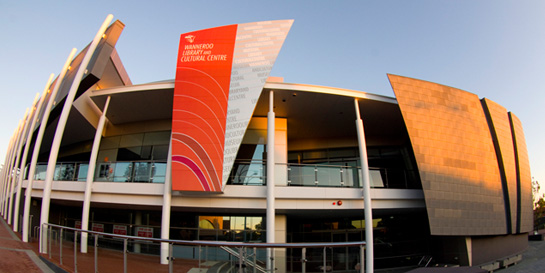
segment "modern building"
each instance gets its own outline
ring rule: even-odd
[[[493,101],[453,87],[396,75],[388,75],[396,98],[353,90],[283,82],[282,78],[268,77],[269,70],[259,76],[264,79],[251,103],[244,103],[236,109],[205,108],[212,114],[191,132],[199,136],[177,135],[177,123],[191,123],[186,106],[196,107],[176,93],[180,79],[133,85],[114,46],[125,25],[116,20],[101,34],[95,50],[91,44],[73,59],[69,58],[70,69],[53,81],[15,132],[2,171],[1,204],[2,214],[26,240],[43,221],[60,225],[114,233],[186,240],[268,242],[266,234],[274,234],[274,242],[336,242],[365,240],[363,181],[369,181],[373,222],[374,268],[415,266],[423,256],[433,257],[434,262],[467,266],[488,265],[501,258],[517,255],[527,247],[527,237],[532,228],[531,175],[522,124],[515,115]],[[206,132],[207,124],[215,122],[224,128],[234,119],[230,113],[249,112],[247,122],[231,123],[239,140],[228,139],[229,127],[223,139],[222,151],[234,155],[223,161],[223,170],[212,158],[210,165],[197,158],[194,168],[170,147],[193,141],[207,152],[207,138],[214,138],[217,131]],[[355,268],[357,254],[348,249],[333,251],[332,272]],[[295,251],[287,250],[275,260],[280,272],[297,272],[299,267]],[[238,81],[242,86],[248,79],[227,75],[232,87],[225,103],[250,95],[241,86],[235,93],[232,82]],[[218,173],[216,184],[183,188],[196,178],[204,181]],[[364,123],[364,137],[358,137],[357,119]],[[321,253],[310,253],[308,260],[320,261]],[[198,35],[181,35],[189,44]],[[366,161],[369,180],[361,168]],[[142,250],[158,255],[159,249]],[[268,214],[272,204],[274,215]],[[360,148],[368,155],[363,158]]]

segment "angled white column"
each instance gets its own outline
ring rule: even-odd
[[[1,178],[0,197],[0,213],[3,217],[3,211],[5,198],[4,193],[5,195],[5,189],[7,185],[7,175],[9,167],[9,161],[10,159],[13,142],[13,135],[10,139],[7,149],[6,155],[5,158],[4,163],[2,166]]]
[[[1,198],[0,207],[0,212],[2,216],[4,216],[4,212],[6,197],[6,191],[8,184],[8,177],[9,177],[11,157],[13,148],[13,144],[15,136],[14,136],[17,129],[16,129],[10,140],[7,151],[5,161],[4,159],[4,164],[2,168],[2,184],[0,198]]]
[[[164,185],[163,200],[162,214],[161,231],[161,239],[170,239],[170,228],[171,206],[172,180],[171,170],[172,156],[172,132],[169,147],[167,161],[166,172]],[[161,264],[168,264],[169,260],[166,258],[169,257],[169,244],[162,241],[160,251],[160,260]]]
[[[109,95],[104,106],[103,111],[98,123],[94,139],[88,166],[88,171],[86,179],[86,187],[84,195],[84,199],[82,213],[82,224],[81,229],[88,230],[89,224],[89,216],[91,197],[92,190],[92,186],[94,179],[94,175],[96,167],[96,163],[101,140],[106,120],[106,115],[109,105],[111,98]],[[81,253],[87,253],[88,245],[88,233],[82,231],[81,238]]]
[[[40,125],[34,146],[33,152],[29,169],[27,187],[25,193],[25,202],[24,204],[22,238],[23,242],[28,242],[29,233],[30,207],[34,177],[39,153],[51,109],[61,84],[67,72],[69,66],[76,53],[76,48],[73,48],[70,53],[57,79],[57,82],[52,90],[50,90],[51,85],[47,86],[49,96],[46,107],[43,112],[43,116]],[[52,73],[50,77],[54,77]]]
[[[360,111],[358,101],[356,98],[354,101],[355,105],[357,133],[359,146],[362,175],[362,182],[364,205],[365,234],[366,245],[365,272],[371,273],[374,272],[374,256],[373,222],[371,202],[370,191],[370,184],[368,160],[365,136],[363,122],[360,116]],[[363,273],[364,266],[361,264],[361,269]]]
[[[89,63],[94,52],[107,27],[113,18],[112,14],[109,14],[91,43],[77,71],[71,86],[65,99],[65,101],[54,136],[49,156],[43,193],[40,221],[40,226],[42,229],[40,243],[40,253],[47,253],[47,248],[45,246],[47,242],[47,232],[43,225],[49,221],[49,215],[51,192],[54,173],[60,146],[69,114],[78,88]]]
[[[11,174],[9,181],[9,186],[6,190],[9,198],[8,200],[6,213],[8,214],[8,224],[11,224],[12,209],[14,184],[17,176],[17,167],[20,157],[20,148],[22,141],[22,137],[24,129],[26,125],[27,116],[30,110],[27,108],[26,112],[21,124],[14,148],[13,159],[10,170]]]
[[[20,175],[18,177],[16,189],[16,195],[14,205],[14,215],[13,230],[18,233],[19,225],[19,218],[20,200],[22,188],[25,166],[27,159],[29,149],[32,136],[38,115],[46,95],[45,91],[48,89],[46,88],[43,93],[43,96],[40,98],[39,92],[36,96],[29,118],[31,117],[27,132],[26,133],[26,140],[25,144],[21,158],[20,166],[19,167],[20,171]],[[52,79],[50,77],[48,85]],[[36,103],[39,98],[39,100],[36,105]]]
[[[267,160],[266,164],[267,178],[267,198],[266,221],[266,243],[275,243],[275,178],[274,174],[275,160],[275,123],[274,100],[274,91],[269,91],[269,111],[267,117]],[[270,248],[267,248],[267,269],[269,272],[273,272],[275,267],[274,258],[274,249]]]
[[[49,96],[47,105],[43,112],[44,113],[41,121],[40,126],[35,143],[29,169],[27,188],[25,192],[25,200],[23,216],[23,231],[22,238],[23,242],[28,242],[30,214],[30,207],[34,177],[39,153],[51,109],[55,101],[56,96],[64,78],[68,70],[68,68],[74,57],[76,52],[76,48],[73,48],[70,53],[58,77],[53,90],[48,89]]]
[[[6,218],[7,220],[7,210],[9,198],[9,192],[11,179],[13,171],[13,168],[14,154],[16,150],[16,147],[18,135],[22,122],[22,120],[20,120],[18,125],[14,132],[13,136],[12,137],[12,143],[10,149],[9,159],[7,164],[6,167],[6,178],[4,187],[3,198],[3,203],[2,214],[5,220]]]
[[[44,105],[44,101],[45,101],[48,94],[49,87],[50,87],[54,77],[54,74],[51,74],[46,84],[39,102],[35,109],[35,113],[33,117],[27,137],[28,141],[26,142],[25,149],[23,153],[23,157],[20,168],[24,171],[25,164],[27,160],[28,153],[30,148],[30,144],[35,127],[41,110]],[[15,208],[15,214],[17,218],[20,210],[20,202],[22,187],[23,176],[21,176],[19,180],[17,194],[15,202],[16,203]],[[19,228],[18,225],[19,221],[14,222],[14,231],[18,232]],[[30,164],[29,166],[28,173],[30,173]],[[36,150],[40,148],[35,147]]]

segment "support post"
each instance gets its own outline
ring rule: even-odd
[[[171,173],[172,153],[172,133],[168,151],[166,171],[165,178],[163,196],[162,218],[161,227],[161,239],[169,240],[170,236],[170,227],[171,207],[172,177]],[[172,247],[171,243],[164,242],[160,242],[160,260],[161,264],[170,264],[169,260],[173,258],[169,251]]]
[[[68,57],[57,79],[57,83],[54,88],[50,91],[51,85],[47,86],[49,96],[47,105],[43,112],[44,113],[42,118],[34,146],[33,152],[29,169],[27,187],[25,193],[25,199],[23,215],[23,225],[22,242],[28,242],[29,235],[30,209],[33,183],[36,167],[41,145],[51,109],[58,91],[70,64],[76,52],[76,48],[73,48]],[[54,77],[52,73],[50,77]]]
[[[21,171],[24,175],[24,170],[25,168],[32,137],[39,113],[42,108],[44,100],[47,95],[47,91],[53,79],[53,74],[51,74],[39,100],[37,104],[34,109],[34,114],[28,131],[26,143],[24,149],[20,166]],[[20,208],[20,203],[22,188],[23,179],[23,175],[20,175],[17,186],[17,192],[15,200],[15,207],[14,212],[16,219],[13,226],[13,231],[18,232],[19,230],[19,222],[18,220]]]
[[[18,161],[17,153],[20,141],[20,139],[23,129],[25,120],[28,113],[28,108],[27,110],[24,119],[20,120],[18,128],[15,134],[15,143],[13,147],[11,159],[8,171],[9,171],[9,175],[7,181],[7,185],[5,193],[4,216],[4,218],[8,217],[10,213],[9,212],[11,207],[12,199],[11,195],[14,181],[13,180],[17,173],[16,165],[15,161]],[[11,219],[8,218],[8,224],[11,224]]]
[[[370,185],[368,160],[363,122],[360,115],[358,100],[354,100],[355,105],[357,133],[359,146],[362,175],[362,182],[364,205],[365,234],[366,242],[366,272],[373,273],[374,268],[373,241],[373,222],[371,202],[370,191]]]
[[[49,215],[51,192],[54,173],[58,155],[64,131],[73,102],[83,76],[99,42],[103,35],[107,27],[113,18],[113,15],[109,14],[107,17],[91,43],[77,71],[71,86],[65,99],[65,103],[61,112],[53,140],[50,152],[44,185],[40,222],[41,224],[49,222]],[[47,241],[47,234],[43,233],[41,235],[40,241],[42,245]],[[46,253],[46,249],[42,247],[41,249],[42,253]]]
[[[2,168],[2,183],[1,202],[1,207],[0,211],[1,215],[5,218],[5,213],[6,203],[7,193],[6,193],[9,183],[9,177],[11,173],[11,165],[13,149],[14,143],[18,129],[18,127],[17,127],[14,132],[14,133],[10,139],[10,144],[9,142],[8,150],[4,164]]]
[[[269,111],[267,117],[267,164],[266,168],[267,174],[267,199],[266,222],[266,243],[275,243],[275,178],[274,174],[275,160],[274,153],[275,155],[275,123],[274,100],[274,93],[271,89],[269,93]],[[273,272],[275,267],[274,260],[274,248],[267,248],[267,259],[266,264],[268,272]]]
[[[103,133],[106,120],[106,115],[109,105],[111,98],[109,95],[104,106],[103,111],[98,123],[94,139],[88,166],[88,171],[86,179],[86,186],[84,196],[83,206],[82,213],[82,224],[81,229],[85,230],[89,230],[89,215],[91,199],[92,187],[95,171],[98,152]],[[80,243],[82,253],[87,253],[88,249],[88,232],[82,232],[81,235],[81,245]]]

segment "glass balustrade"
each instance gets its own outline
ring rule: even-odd
[[[343,187],[356,188],[361,187],[361,168],[352,166],[325,165],[315,164],[293,164],[277,164],[277,170],[284,168],[287,173],[287,186],[318,187]],[[164,183],[166,174],[166,162],[144,161],[130,161],[126,162],[103,162],[97,163],[93,180],[100,182],[127,182],[150,183]],[[389,168],[369,168],[370,184],[372,188],[417,188],[415,181],[417,180],[415,172],[401,169]],[[261,186],[266,185],[266,163],[262,161],[251,161],[249,162],[235,162],[228,183],[232,185],[248,185]],[[71,162],[63,162],[56,165],[54,176],[54,181],[86,181],[89,165],[85,163]],[[34,180],[45,180],[47,165],[43,163],[37,165]]]
[[[164,183],[166,174],[166,162],[144,161],[139,161],[135,162],[109,162],[97,163],[95,171],[95,181],[104,182],[131,182],[154,183]],[[89,163],[69,162],[56,163],[53,180],[58,181],[86,181],[89,167]],[[43,163],[38,163],[36,168],[34,180],[46,180],[47,164]]]
[[[284,167],[287,173],[287,186],[320,187],[350,187],[354,188],[361,187],[361,168],[352,166],[327,165],[315,164],[288,164],[277,164],[276,168]],[[369,168],[370,183],[372,188],[416,188],[414,179],[411,179],[411,171],[393,168]],[[251,161],[249,162],[235,162],[228,184],[235,185],[254,185],[261,186],[266,185],[266,163],[262,161]]]

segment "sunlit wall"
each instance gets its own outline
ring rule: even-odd
[[[531,216],[531,196],[527,195],[531,183],[527,154],[522,128],[518,119],[510,119],[506,110],[499,105],[488,100],[481,101],[476,95],[462,90],[434,83],[393,75],[388,75],[406,124],[417,163],[422,182],[430,225],[431,235],[492,235],[525,232],[531,231],[531,224],[528,220]]]

